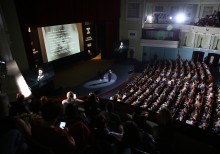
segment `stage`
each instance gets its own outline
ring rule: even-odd
[[[117,78],[117,75],[114,73],[112,73],[112,78],[109,82],[108,79],[108,73],[105,73],[102,79],[98,79],[87,82],[83,85],[85,88],[90,89],[103,88],[107,86],[109,86],[116,82]]]

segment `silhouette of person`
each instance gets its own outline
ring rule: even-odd
[[[43,71],[44,70],[40,68],[38,71],[38,75],[37,80],[38,81],[42,80],[45,76]]]
[[[109,70],[108,75],[108,82],[110,82],[112,78],[112,72],[113,71]]]
[[[48,77],[48,74],[43,72],[45,71],[41,68],[38,69],[38,74],[37,78],[38,86],[41,87],[45,85],[46,85],[48,80],[47,81]]]
[[[103,79],[102,75],[100,71],[99,70],[97,74],[100,81],[101,80]]]

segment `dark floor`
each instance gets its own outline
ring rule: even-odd
[[[133,67],[134,66],[141,66],[141,64],[135,60],[131,59],[127,59],[119,62],[109,62],[106,67],[103,66],[101,71],[97,68],[97,64],[92,63],[88,61],[88,63],[84,62],[84,64],[82,65],[77,66],[82,68],[79,69],[84,70],[91,71],[92,68],[92,73],[88,74],[84,80],[80,79],[83,80],[76,86],[70,87],[72,86],[66,86],[61,84],[60,87],[58,85],[56,95],[61,96],[65,96],[66,92],[70,90],[80,96],[84,96],[88,95],[89,92],[93,92],[99,96],[103,98],[109,98],[116,93],[118,89],[116,88],[128,80],[129,76],[128,73]],[[109,71],[109,68],[117,76],[117,80],[114,83],[104,87],[94,88],[89,88],[82,85],[86,84],[88,82],[99,79],[97,72],[100,71],[102,75],[103,75]],[[84,78],[84,76],[80,74],[77,74],[83,78]],[[63,74],[62,70],[61,72],[60,70],[59,73]],[[74,80],[74,77],[72,77],[73,79],[71,80]],[[106,63],[102,63],[103,65]],[[98,60],[97,63],[99,63]],[[93,65],[95,66],[90,66]],[[89,77],[90,74],[90,79]],[[71,79],[66,79],[69,80]],[[89,69],[88,67],[89,65]]]

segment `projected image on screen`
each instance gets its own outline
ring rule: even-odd
[[[81,43],[80,39],[82,36],[81,32],[82,34],[81,26],[80,26],[76,24],[67,24],[63,25],[58,25],[54,26],[42,27],[42,31],[44,43],[44,45],[46,53],[44,53],[43,57],[44,61],[48,62],[77,53],[78,53],[82,50],[79,48],[83,45],[80,45]]]

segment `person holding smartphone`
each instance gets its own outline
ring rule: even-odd
[[[62,101],[62,104],[69,103],[75,103],[73,104],[79,103],[83,103],[84,101],[77,98],[76,96],[77,95],[72,92],[72,91],[68,91],[70,92],[67,92],[66,97],[67,98]]]
[[[65,113],[65,109],[67,105],[67,104],[72,103],[74,104],[83,103],[84,101],[77,98],[76,96],[77,95],[72,92],[72,91],[68,91],[70,92],[67,92],[66,97],[67,98],[62,101],[63,107],[63,113]]]
[[[59,117],[62,113],[62,105],[58,102],[51,102],[49,101],[44,104],[43,105],[41,109],[42,117],[44,118],[34,121],[32,127],[32,134],[34,139],[41,144],[49,148],[55,154],[59,154],[63,153],[67,154],[74,153],[75,149],[75,141],[74,139],[69,132],[68,128],[65,127],[65,123],[61,123],[59,127],[56,123]]]

